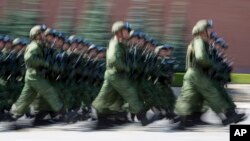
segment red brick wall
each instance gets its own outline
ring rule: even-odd
[[[187,16],[188,14],[187,34],[190,35],[192,28],[196,21],[200,19],[213,19],[214,23],[214,30],[228,42],[229,46],[228,53],[230,57],[234,58],[235,71],[240,72],[245,72],[250,73],[250,46],[249,48],[250,42],[249,36],[250,30],[250,0],[187,0],[189,1]],[[191,38],[191,36],[187,36],[188,42]]]
[[[42,20],[43,20],[43,23],[48,25],[49,27],[53,27],[55,22],[56,22],[58,9],[59,9],[59,4],[61,0],[50,0],[48,5],[48,1],[41,1],[41,8],[43,13],[42,15],[44,16]]]
[[[128,0],[110,0],[112,4],[111,11],[111,19],[109,19],[113,22],[119,20],[125,20],[127,19],[128,9],[130,5],[130,1]]]
[[[188,2],[187,7],[186,39],[188,43],[192,38],[191,34],[192,26],[200,19],[213,19],[214,23],[214,30],[227,41],[230,46],[228,52],[230,57],[234,58],[234,64],[236,72],[245,72],[250,73],[250,65],[249,61],[250,59],[249,55],[250,51],[250,47],[247,46],[250,45],[250,41],[248,33],[250,33],[250,0],[182,0]],[[55,22],[57,21],[57,16],[60,0],[50,0],[50,2],[45,1],[41,0],[41,5],[40,7],[43,12],[41,16],[43,17],[42,19],[43,23],[53,27]],[[130,0],[108,0],[112,3],[110,21],[112,22],[118,20],[125,20],[127,17],[129,7],[131,3]],[[165,25],[163,28],[166,28],[168,23],[169,19],[169,12],[171,9],[171,3],[175,0],[163,0],[163,2],[165,9],[164,17]],[[82,8],[86,8],[86,5],[82,6],[85,0],[76,0],[76,6],[75,17],[77,17],[81,11]],[[0,18],[2,13],[2,8],[7,0],[0,0]],[[154,2],[154,0],[150,0],[150,2]],[[77,18],[75,22],[77,25]],[[167,31],[166,29],[162,30]]]

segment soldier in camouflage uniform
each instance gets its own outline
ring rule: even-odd
[[[44,46],[44,54],[43,59],[51,65],[57,69],[55,65],[57,65],[55,61],[55,57],[59,50],[56,43],[58,38],[58,32],[54,29],[49,28],[45,28],[42,26],[41,25],[41,29],[44,30],[43,35],[45,39],[43,42]],[[50,113],[52,115],[54,114],[53,110],[50,106],[46,99],[44,99],[39,93],[36,98],[32,103],[32,114],[36,114],[37,121],[38,120],[42,120],[46,115]],[[50,85],[52,85],[57,92],[58,90],[58,94],[62,94],[59,91],[56,86],[57,85],[54,80],[55,80],[56,74],[49,68],[43,68],[42,71],[42,76],[45,78],[50,81]]]
[[[12,44],[13,38],[11,36],[7,35],[5,35],[3,39],[3,40],[5,43],[4,48],[0,51],[2,52],[4,56],[8,56],[10,52],[11,52],[13,48]]]
[[[232,107],[236,107],[236,106],[233,101],[229,94],[227,92],[225,88],[225,85],[231,81],[230,74],[232,70],[232,62],[229,62],[226,57],[225,51],[228,47],[228,46],[224,40],[222,38],[218,37],[217,37],[211,45],[210,47],[211,47],[212,52],[211,56],[214,63],[214,68],[209,71],[209,74],[211,78],[214,82],[215,87],[217,87],[220,92],[220,94],[222,94],[231,106]]]
[[[95,77],[96,73],[95,71],[98,65],[98,62],[96,57],[98,52],[98,46],[93,44],[88,48],[87,53],[87,64],[84,69],[85,69],[86,75],[84,76],[88,76],[85,79],[85,85],[84,96],[83,100],[86,102],[84,102],[89,109],[91,106],[91,104],[97,95],[99,91],[99,89],[96,85],[95,80],[96,82]],[[87,68],[89,70],[86,70]]]
[[[13,40],[12,45],[12,50],[9,55],[6,61],[12,65],[9,65],[5,66],[5,69],[9,69],[10,71],[7,81],[6,86],[8,86],[8,89],[5,90],[9,92],[7,100],[8,102],[6,106],[7,110],[9,110],[11,106],[17,99],[18,98],[24,84],[24,72],[25,68],[23,56],[22,50],[25,45],[23,43],[22,39],[18,38],[17,38]]]
[[[128,111],[132,113],[137,114],[138,119],[141,120],[142,124],[145,125],[150,121],[146,117],[146,111],[144,110],[143,103],[139,98],[137,87],[133,81],[126,76],[130,71],[128,67],[126,67],[126,53],[128,50],[126,43],[126,41],[129,37],[128,31],[125,27],[124,22],[119,21],[114,23],[112,27],[112,31],[115,35],[110,41],[109,46],[107,52],[107,66],[105,74],[105,79],[102,87],[98,95],[92,104],[96,110],[98,117],[98,125],[107,124],[107,122],[112,122],[108,117],[113,114],[116,114],[120,112],[124,112],[127,107]]]
[[[154,106],[159,110],[163,111],[162,115],[166,115],[164,116],[168,119],[172,119],[175,118],[174,112],[174,107],[176,99],[176,98],[171,88],[171,83],[173,78],[174,72],[177,67],[177,65],[175,59],[171,57],[173,49],[173,47],[172,46],[168,44],[164,44],[164,45],[159,46],[155,49],[155,53],[158,55],[156,68],[157,76],[153,86],[155,89],[155,94],[158,98],[159,99],[159,103],[155,103],[155,105]]]
[[[193,29],[192,33],[194,36],[194,38],[188,47],[186,60],[187,62],[187,72],[185,73],[184,80],[180,96],[178,97],[175,108],[176,113],[181,116],[181,121],[177,129],[185,129],[185,127],[192,124],[190,117],[194,112],[199,112],[202,107],[205,99],[213,111],[217,113],[222,120],[222,123],[225,125],[235,122],[236,123],[244,119],[245,114],[240,114],[236,113],[235,109],[220,93],[220,92],[209,77],[207,73],[209,68],[213,67],[213,63],[209,56],[209,37],[208,30],[211,26],[211,22],[207,20],[201,20],[196,23]]]
[[[150,56],[154,56],[154,49],[150,50],[146,44],[148,44],[145,38],[146,35],[144,33],[141,32],[133,33],[129,42],[130,42],[135,45],[130,48],[128,60],[131,60],[131,65],[129,64],[127,65],[131,67],[131,72],[130,74],[133,80],[137,83],[138,91],[140,98],[140,99],[144,101],[144,105],[148,108],[147,109],[151,108],[153,104],[155,101],[154,92],[151,86],[152,86],[151,80],[150,82],[148,79],[149,77],[150,76],[143,72],[153,66],[150,66],[148,61],[145,60],[149,60]],[[146,65],[145,63],[146,61]]]
[[[4,35],[0,34],[0,50],[1,52],[4,47],[5,45],[3,38],[4,40]]]
[[[30,32],[30,37],[32,41],[28,46],[25,52],[24,57],[25,63],[27,67],[27,69],[25,77],[25,84],[20,96],[19,97],[17,101],[13,104],[11,109],[12,119],[15,120],[22,116],[28,108],[29,106],[37,96],[38,94],[44,98],[50,105],[54,111],[61,113],[63,112],[63,105],[56,90],[53,87],[48,80],[44,78],[40,72],[41,68],[50,68],[50,64],[44,59],[44,45],[43,41],[44,39],[42,27],[38,25],[32,28]]]
[[[3,78],[4,70],[3,63],[4,65],[4,59],[2,51],[4,48],[5,44],[4,39],[4,35],[0,35],[0,116],[4,113],[4,109],[5,101],[4,101],[7,94],[6,95],[5,86],[5,82]]]
[[[0,105],[1,110],[3,113],[3,110],[9,110],[9,106],[12,100],[11,98],[13,95],[13,86],[10,77],[12,73],[15,70],[12,70],[12,67],[14,67],[13,63],[15,59],[15,55],[12,53],[11,52],[13,51],[13,47],[12,43],[13,39],[12,37],[8,35],[3,35],[1,41],[2,39],[1,56],[1,66],[0,75],[1,79],[0,82],[1,88],[0,98],[1,96]]]

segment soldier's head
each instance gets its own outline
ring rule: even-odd
[[[115,36],[119,42],[121,42],[128,39],[129,37],[129,33],[128,36],[126,36],[127,32],[126,34],[125,23],[122,21],[118,21],[114,23],[112,27],[112,31],[111,29],[112,32]]]
[[[156,48],[159,44],[159,42],[155,39],[150,41],[152,42],[151,43],[154,48]]]
[[[3,40],[4,36],[5,35],[0,35],[0,51],[3,49],[5,44]]]
[[[56,35],[56,30],[55,29],[47,28],[44,33],[45,37],[45,41],[49,43],[53,43]]]
[[[97,58],[100,59],[105,59],[106,57],[106,48],[104,47],[98,47],[98,51]]]
[[[5,35],[3,39],[5,46],[3,47],[7,49],[8,50],[14,49],[13,48],[12,43],[13,39],[14,38],[8,35]]]
[[[210,39],[212,43],[216,41],[219,37],[217,33],[215,32],[211,32],[209,38],[210,36]]]
[[[144,47],[144,45],[146,41],[147,35],[143,32],[139,32],[139,36],[138,40],[139,38],[137,45],[141,47]]]
[[[96,58],[98,53],[98,46],[97,46],[93,44],[88,48],[87,53],[90,58]]]
[[[87,52],[90,47],[91,47],[92,43],[91,42],[87,40],[83,40],[81,43],[83,44],[83,51],[86,52]]]
[[[43,27],[41,25],[37,25],[33,27],[32,27],[30,31],[30,38],[31,40],[35,40],[40,42],[44,41],[45,37],[43,33],[44,31]]]
[[[75,49],[77,52],[82,52],[86,53],[88,49],[88,46],[85,45],[84,40],[85,39],[79,37],[76,39],[77,45]]]
[[[64,41],[63,48],[62,47],[63,51],[67,51],[69,49],[70,45],[70,43],[68,39],[66,37]]]
[[[212,28],[213,24],[212,25],[212,20],[199,20],[195,25],[192,30],[192,35],[197,36],[199,36],[204,40],[208,42],[209,42],[210,38],[209,36],[212,31],[210,29]]]
[[[42,33],[43,32],[45,32],[48,27],[44,24],[39,25],[41,26]]]
[[[224,53],[225,53],[226,49],[227,51],[228,46],[224,39],[223,38],[219,38],[215,41],[214,45],[215,43],[215,47],[219,52]]]
[[[171,57],[173,49],[174,49],[173,46],[172,46],[168,44],[166,44],[156,47],[155,52],[159,57]]]
[[[130,37],[128,41],[130,45],[136,45],[138,43],[139,39],[139,32],[134,30],[133,29],[130,33]]]
[[[56,46],[58,49],[62,49],[64,43],[65,37],[65,33],[61,32],[58,32],[56,36],[57,38],[56,42]]]
[[[130,38],[130,33],[132,29],[130,24],[127,22],[126,23],[125,21],[124,26],[122,30],[123,39],[124,37],[126,40]]]
[[[58,43],[60,31],[58,31],[54,29],[55,31],[54,30],[55,34],[52,44],[53,43],[57,48],[59,46]]]
[[[153,38],[151,37],[147,37],[146,39],[146,43],[145,44],[147,45],[145,45],[148,51],[153,52],[154,52],[155,49],[157,45],[157,41]]]
[[[12,43],[13,47],[15,52],[17,52],[21,51],[23,47],[23,43],[21,38],[15,38]]]
[[[30,42],[30,40],[26,38],[22,38],[22,47],[21,52],[24,53],[24,51],[25,51],[27,46]]]
[[[76,49],[74,48],[76,48],[78,44],[77,39],[79,37],[74,36],[76,35],[71,35],[71,37],[70,35],[68,39],[70,43],[70,50],[72,51]]]

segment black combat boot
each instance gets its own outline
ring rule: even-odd
[[[129,114],[126,112],[119,112],[114,115],[115,117],[116,124],[119,125],[125,124],[130,122],[127,116]]]
[[[168,119],[172,121],[174,123],[181,121],[180,120],[180,116],[176,115],[173,110],[169,108],[165,108],[166,115],[165,113],[166,120],[167,119]]]
[[[136,115],[138,119],[139,120],[140,120],[142,125],[145,126],[149,124],[151,122],[147,119],[146,114],[146,112],[140,112]]]
[[[79,116],[79,120],[83,121],[88,119],[91,118],[91,108],[86,107],[82,107],[78,112]]]
[[[115,117],[114,119],[113,115],[108,115],[104,114],[106,115],[102,114],[98,114],[97,117],[98,115],[97,119],[98,118],[96,125],[94,127],[95,130],[106,129],[113,127],[115,124]]]
[[[78,115],[77,111],[72,110],[66,111],[62,106],[61,110],[56,113],[54,113],[53,118],[54,121],[57,122],[61,122],[74,123],[79,119],[79,115]]]
[[[19,118],[23,115],[18,116],[13,114],[10,112],[6,112],[0,116],[2,116],[2,121],[6,121],[10,122],[18,120],[18,118]]]
[[[142,111],[138,113],[136,114],[138,115],[136,115],[139,121],[140,119],[142,126],[145,126],[157,120],[158,119],[159,119],[158,115],[159,117],[159,114],[155,114],[151,117],[149,119],[146,115],[147,111]]]
[[[237,123],[242,121],[246,119],[246,117],[245,113],[237,113],[235,110],[235,109],[231,110],[228,110],[225,114],[225,119],[222,119],[222,123],[223,125],[227,125],[233,123]]]
[[[136,114],[131,113],[130,117],[131,115],[131,122],[134,122],[135,120]]]
[[[63,120],[68,123],[73,123],[77,122],[80,118],[80,116],[77,111],[73,110],[72,111],[64,112],[63,111],[61,115],[63,115]]]
[[[193,124],[198,125],[208,125],[210,124],[206,122],[201,119],[201,118],[204,113],[202,112],[195,112],[191,115],[192,121],[193,119]]]
[[[174,130],[184,130],[188,127],[190,127],[194,126],[194,124],[192,120],[191,116],[179,116],[179,118],[180,122],[175,126],[171,129]]]
[[[19,117],[20,119],[20,116],[14,116],[12,113],[8,112],[7,112],[1,115],[1,119],[2,117],[1,121],[7,122],[6,125],[2,126],[1,124],[3,130],[0,131],[16,130],[17,129],[17,125],[16,124],[18,123],[16,123]]]
[[[56,123],[51,119],[45,119],[46,115],[48,115],[48,112],[38,112],[40,113],[36,114],[33,122],[33,126],[48,125]]]

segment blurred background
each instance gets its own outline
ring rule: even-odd
[[[228,55],[234,60],[234,72],[241,73],[250,73],[250,46],[250,41],[249,37],[250,29],[250,0],[162,0],[0,0],[0,34],[8,34],[14,36],[27,36],[31,27],[36,24],[45,24],[50,27],[63,31],[69,34],[75,34],[80,35],[96,44],[106,46],[111,36],[110,33],[111,26],[114,21],[122,20],[131,22],[134,29],[138,29],[143,31],[154,37],[163,43],[169,43],[175,46],[174,54],[181,63],[179,70],[184,72],[186,47],[192,38],[191,31],[194,24],[200,19],[212,19],[214,23],[214,29],[229,45]]]

